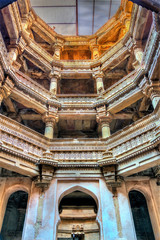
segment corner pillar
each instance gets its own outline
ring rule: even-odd
[[[105,104],[104,106],[100,107],[97,108],[97,114],[96,119],[99,124],[100,124],[102,133],[102,138],[107,138],[111,135],[110,128],[110,123],[112,120],[112,115],[108,112],[107,112]]]
[[[53,56],[55,60],[60,60],[61,52],[63,46],[63,42],[65,42],[61,39],[57,39],[57,41],[54,46],[54,55]]]
[[[57,114],[58,110],[57,108],[53,108],[49,107],[49,111],[48,112],[44,114],[43,118],[42,118],[46,125],[45,127],[45,131],[44,133],[45,137],[50,138],[48,139],[53,139],[54,137],[54,127],[56,123],[58,120],[58,116]]]
[[[143,63],[142,62],[143,56],[143,49],[141,43],[142,42],[136,42],[136,43],[133,48],[134,55],[136,60],[133,65],[134,65],[135,68],[139,66],[139,64]]]
[[[45,120],[46,125],[45,128],[45,133],[44,134],[47,138],[52,139],[53,139],[54,135],[54,120],[49,118]]]
[[[95,78],[96,82],[97,94],[102,94],[104,90],[104,83],[103,82],[104,74],[100,69],[99,67],[94,69],[93,77]]]
[[[159,81],[155,80],[150,80],[146,77],[144,77],[140,83],[139,86],[142,90],[143,93],[146,97],[151,99],[154,110],[155,109],[160,100],[160,85]]]
[[[50,79],[51,77],[50,84],[50,92],[54,95],[58,94],[57,93],[57,88],[58,80],[61,78],[60,69],[57,68],[53,70],[54,71],[50,73]]]
[[[18,47],[16,46],[10,46],[9,49],[9,59],[11,64],[15,61],[16,61],[18,54]]]

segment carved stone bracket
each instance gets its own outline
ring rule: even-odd
[[[2,98],[7,98],[11,93],[14,86],[14,84],[11,79],[10,80],[8,76],[5,80],[5,81],[1,87],[0,88],[0,102],[4,99]]]
[[[49,185],[53,177],[55,167],[57,166],[58,162],[53,159],[53,157],[52,153],[48,150],[43,153],[43,157],[41,158],[40,159],[38,164],[39,168],[39,174],[34,180],[36,186],[42,189],[43,192]]]
[[[115,189],[115,188],[120,187],[123,180],[124,179],[120,176],[118,176],[116,171],[117,163],[116,159],[113,155],[112,151],[107,151],[103,153],[103,157],[102,160],[98,161],[99,166],[102,167],[103,176],[104,176],[107,186],[111,187]]]

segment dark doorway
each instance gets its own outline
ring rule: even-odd
[[[21,240],[25,216],[26,210],[27,205],[28,195],[26,192],[22,191],[18,191],[14,193],[9,197],[5,214],[3,222],[1,234],[2,234],[2,239],[5,240]]]
[[[136,232],[137,240],[155,240],[155,239],[151,223],[147,205],[146,200],[144,196],[141,192],[133,190],[134,191],[130,191],[129,196],[132,212],[135,228]]]

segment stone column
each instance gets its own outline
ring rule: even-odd
[[[110,123],[112,120],[112,115],[108,112],[107,112],[105,104],[104,106],[100,107],[97,108],[97,114],[96,119],[97,117],[97,122],[100,124],[102,132],[102,138],[107,138],[111,135],[110,128]]]
[[[92,59],[95,60],[99,58],[99,46],[97,45],[93,45],[90,47],[92,54]]]
[[[57,60],[60,60],[61,51],[63,44],[64,41],[61,39],[57,39],[57,41],[54,46],[54,53],[53,57]]]
[[[14,47],[10,46],[9,49],[9,59],[11,64],[15,61],[16,61],[18,54],[18,50],[17,46]]]
[[[46,124],[45,129],[45,133],[44,134],[47,138],[52,139],[53,139],[54,135],[54,120],[52,119],[46,119],[45,122]]]
[[[59,68],[55,68],[50,74],[51,81],[50,82],[50,92],[52,92],[55,96],[57,93],[57,85],[58,81],[61,77],[60,70]]]
[[[140,42],[136,42],[136,43],[133,48],[134,55],[136,60],[133,64],[133,65],[135,68],[139,67],[139,64],[141,64],[143,57],[143,50]]]
[[[100,67],[98,67],[94,69],[93,77],[94,77],[96,81],[97,93],[97,94],[101,94],[104,90],[104,86],[103,81],[104,74],[100,69]]]
[[[49,109],[48,112],[44,114],[43,118],[42,118],[46,125],[45,127],[45,131],[44,134],[47,138],[52,139],[53,139],[54,135],[54,128],[55,124],[58,120],[58,114],[57,116],[58,109],[54,107],[50,107],[49,105]]]
[[[140,48],[134,48],[134,51],[135,57],[139,64],[141,63],[143,56],[143,52],[142,48],[138,47]]]
[[[90,50],[92,54],[92,59],[95,60],[99,58],[99,45],[97,45],[97,39],[95,38],[93,39],[91,39],[89,43],[90,45]]]
[[[110,136],[111,135],[110,130],[110,125],[109,121],[104,121],[103,123],[103,120],[101,124],[102,132],[102,138],[106,138]]]
[[[150,96],[152,103],[154,109],[155,109],[157,105],[160,100],[160,90],[158,86],[156,87],[158,88],[153,89],[152,87]]]
[[[160,100],[160,85],[159,81],[155,80],[150,80],[146,77],[144,77],[139,84],[139,86],[142,90],[143,93],[146,97],[151,99],[154,110],[155,109],[157,105]]]
[[[96,81],[97,91],[98,94],[102,93],[104,91],[104,87],[103,80],[104,74],[103,73],[99,73],[96,77]]]

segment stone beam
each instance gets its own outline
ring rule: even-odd
[[[12,8],[12,5],[10,5],[6,7],[1,10],[2,12],[2,13],[6,27],[10,38],[10,43],[13,44],[17,43],[17,41],[19,37],[19,31],[16,19],[15,20],[15,15]]]
[[[14,156],[5,152],[1,151],[0,154],[0,167],[4,168],[8,170],[16,172],[26,176],[31,176],[29,177],[37,176],[39,174],[39,170],[37,166],[35,164],[28,161],[26,161],[20,158],[21,157]]]
[[[84,110],[80,110],[76,109],[78,110],[60,110],[58,113],[60,121],[61,119],[65,119],[70,120],[68,119],[77,120],[96,120],[96,110],[90,110],[86,111]]]
[[[130,176],[131,175],[148,169],[156,166],[160,164],[160,152],[155,149],[140,155],[136,157],[130,158],[132,159],[125,161],[127,162],[120,162],[118,165],[117,172],[118,170],[118,175],[120,175],[124,177]]]
[[[16,110],[14,105],[10,97],[7,98],[3,100],[5,105],[6,105],[9,111],[9,112],[13,112],[16,113]]]
[[[147,10],[143,8],[139,8],[138,10],[137,17],[135,23],[133,34],[133,39],[135,40],[139,40],[139,41],[143,39],[144,32],[146,27],[147,20],[149,15],[149,11],[147,11]]]
[[[107,111],[108,111],[113,114],[118,112],[124,109],[134,103],[140,99],[144,96],[142,92],[138,86],[137,88],[136,88],[128,93],[121,97],[117,100],[116,100],[108,106]]]
[[[45,111],[46,113],[46,105],[41,103],[34,98],[26,94],[24,94],[24,92],[14,88],[14,90],[12,92],[10,97],[16,101],[20,103],[24,106],[28,108],[35,109],[38,113],[43,114]]]
[[[25,113],[27,114],[20,114],[21,118],[24,120],[42,120],[42,116],[39,114],[29,114]]]

